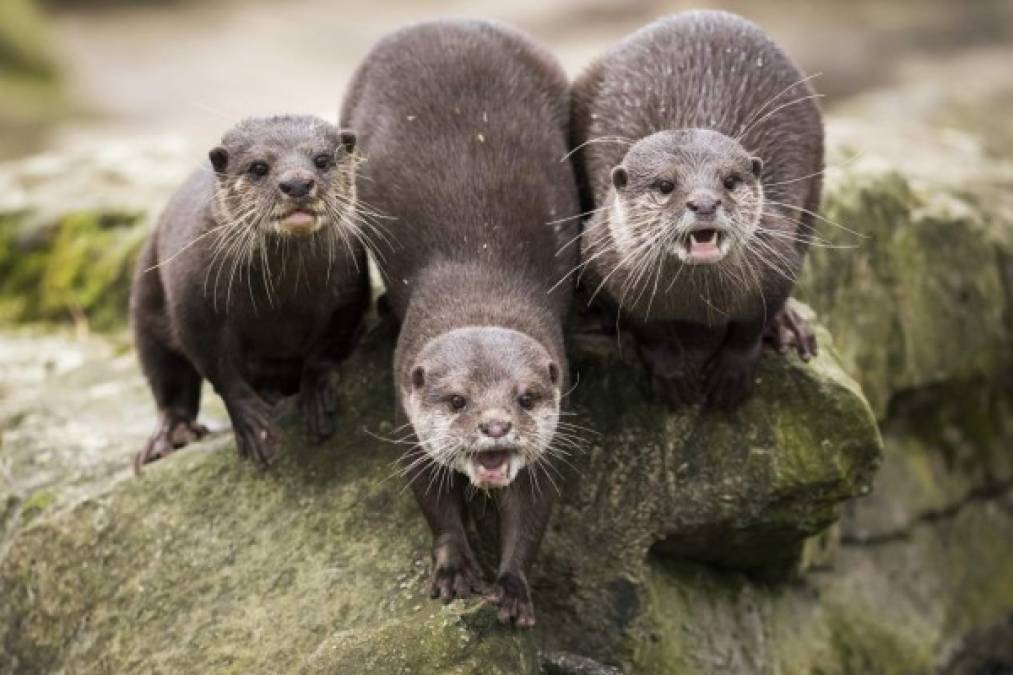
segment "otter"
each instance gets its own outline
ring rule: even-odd
[[[638,30],[592,64],[573,85],[572,140],[585,210],[592,212],[583,232],[581,266],[588,300],[600,299],[607,315],[628,328],[657,389],[675,406],[705,398],[710,405],[732,408],[749,394],[764,335],[782,351],[791,344],[807,360],[816,350],[815,338],[805,321],[785,304],[803,263],[820,198],[824,135],[821,117],[809,80],[759,27],[735,15],[719,11],[695,11],[664,18]]]
[[[308,432],[319,439],[332,434],[337,406],[333,371],[352,349],[369,300],[365,245],[371,232],[363,215],[357,211],[355,135],[309,115],[247,119],[231,129],[209,153],[210,165],[196,170],[174,194],[141,251],[131,293],[130,310],[138,356],[158,408],[159,427],[135,458],[135,469],[163,457],[208,433],[197,421],[202,379],[209,380],[226,405],[240,454],[266,466],[274,460],[279,436],[271,417],[273,402],[297,392]]]
[[[403,468],[433,534],[431,595],[445,602],[485,593],[497,603],[499,620],[523,628],[536,622],[527,577],[541,540],[556,496],[549,460],[562,451],[560,405],[569,378],[562,329],[574,287],[554,284],[576,261],[576,253],[555,256],[562,244],[577,234],[578,194],[571,164],[559,160],[568,151],[568,80],[555,58],[526,35],[497,24],[468,20],[447,20],[416,24],[385,37],[370,52],[354,76],[342,108],[341,123],[356,128],[370,175],[359,175],[359,193],[388,216],[393,250],[378,265],[387,290],[387,307],[400,326],[394,356],[394,376],[399,418],[408,420],[414,437]],[[500,560],[494,583],[488,589],[465,532],[469,500],[478,490],[492,497],[498,507]]]

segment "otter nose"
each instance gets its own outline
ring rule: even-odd
[[[290,198],[299,198],[308,195],[312,191],[315,186],[315,180],[311,178],[291,178],[293,179],[284,180],[279,183],[279,190]]]
[[[482,433],[487,436],[494,439],[503,437],[509,432],[512,427],[512,423],[510,421],[494,419],[480,422],[478,426]]]
[[[710,216],[714,214],[721,203],[720,199],[704,196],[695,196],[686,202],[686,207],[697,215],[702,216]]]

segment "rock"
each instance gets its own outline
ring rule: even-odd
[[[147,144],[83,148],[64,154],[48,154],[0,166],[0,320],[75,320],[79,325],[108,329],[123,324],[129,285],[138,249],[163,203],[190,169],[182,144],[169,139]]]
[[[125,670],[156,663],[169,670],[192,670],[203,663],[247,671],[259,663],[329,672],[368,659],[370,672],[494,672],[538,672],[533,635],[495,626],[492,610],[479,604],[445,609],[428,599],[429,535],[412,498],[396,475],[397,447],[369,435],[390,427],[392,393],[387,370],[392,344],[387,331],[375,329],[345,368],[345,433],[325,447],[310,447],[292,422],[285,461],[266,473],[240,462],[227,432],[152,466],[140,481],[127,478],[129,460],[154,418],[137,371],[123,372],[117,356],[101,351],[74,370],[52,373],[15,399],[46,420],[45,432],[66,442],[66,428],[87,420],[101,439],[105,476],[85,477],[90,460],[63,459],[79,465],[60,479],[40,480],[36,452],[20,425],[31,424],[29,413],[6,408],[4,448],[15,484],[34,488],[30,495],[18,494],[19,514],[10,520],[0,563],[0,626],[6,626],[0,667],[32,672],[99,663]],[[813,365],[772,357],[764,359],[757,398],[735,416],[671,415],[641,395],[647,381],[621,362],[578,361],[583,383],[573,394],[578,419],[597,419],[594,448],[557,478],[564,494],[534,582],[543,623],[560,636],[582,628],[577,614],[611,602],[646,605],[646,559],[652,546],[739,567],[790,565],[802,540],[833,522],[840,502],[867,489],[879,452],[877,429],[864,399],[826,351]],[[605,625],[604,640],[640,621],[639,613]],[[78,481],[73,499],[60,483]],[[811,399],[822,400],[824,410],[808,409]]]
[[[916,389],[941,388],[940,400],[951,397],[953,384],[971,391],[1003,381],[996,374],[1013,370],[1013,234],[1013,191],[1013,122],[1009,116],[995,113],[1013,103],[1013,81],[1004,65],[1008,52],[986,51],[925,66],[918,78],[900,86],[869,93],[843,105],[828,125],[830,150],[822,221],[816,225],[816,236],[830,245],[848,248],[812,248],[797,293],[828,322],[847,370],[858,379],[879,418],[884,419],[895,396]],[[940,83],[960,81],[961,87],[940,87]]]
[[[1009,544],[1013,535],[1012,500],[1008,494],[995,502],[974,502],[945,518],[917,524],[893,539],[872,544],[843,544],[833,569],[812,572],[801,582],[776,586],[758,585],[743,576],[694,565],[651,564],[652,605],[649,638],[639,642],[632,671],[663,675],[680,673],[819,673],[830,675],[881,673],[912,675],[936,672],[960,644],[953,636],[974,632],[977,626],[993,626],[998,617],[1010,616],[1013,605],[1013,557]],[[983,669],[951,671],[972,674],[1004,671]],[[1008,629],[1003,635],[1005,645],[1013,644]]]

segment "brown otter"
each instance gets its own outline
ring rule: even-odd
[[[640,355],[659,389],[674,403],[692,402],[704,389],[711,404],[732,407],[749,393],[764,331],[778,346],[795,345],[804,359],[814,352],[815,341],[804,321],[785,306],[812,236],[813,218],[819,203],[823,162],[823,127],[808,79],[759,27],[733,14],[700,10],[662,19],[637,31],[597,60],[573,85],[573,142],[586,209],[594,209],[583,234],[582,266],[590,299],[601,298],[618,321],[632,329]]]
[[[418,24],[383,38],[358,69],[343,106],[342,123],[357,128],[370,176],[359,177],[360,194],[390,217],[393,250],[379,266],[387,288],[390,311],[401,325],[393,363],[399,413],[411,422],[416,443],[405,457],[407,476],[434,535],[432,595],[447,602],[483,591],[485,584],[465,532],[467,501],[476,488],[491,491],[499,508],[500,560],[493,592],[501,620],[524,628],[535,623],[527,576],[547,524],[555,494],[548,461],[559,450],[560,402],[567,378],[562,326],[573,286],[551,287],[577,259],[554,255],[563,242],[575,235],[579,200],[571,165],[558,159],[566,152],[568,128],[568,82],[554,58],[527,36],[495,24],[463,19]]]
[[[171,199],[141,253],[129,303],[137,351],[160,413],[159,428],[135,458],[135,468],[164,456],[207,432],[197,421],[202,377],[209,380],[225,401],[240,453],[266,465],[273,460],[278,436],[271,418],[271,401],[298,392],[308,431],[321,438],[333,432],[336,394],[331,371],[351,350],[369,299],[364,241],[370,230],[356,208],[354,134],[309,115],[248,119],[230,130],[209,154],[211,167],[196,170]]]

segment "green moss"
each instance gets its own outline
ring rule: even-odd
[[[22,216],[6,216],[0,222],[0,321],[21,321],[88,320],[95,328],[106,329],[122,325],[126,312],[130,281],[138,250],[148,230],[138,215],[110,213],[99,214],[71,213],[49,227],[25,229]]]
[[[742,574],[652,557],[645,580],[642,629],[630,636],[634,644],[628,670],[671,675],[736,672],[773,672],[785,675],[913,675],[935,671],[959,637],[1005,619],[1013,602],[1013,556],[1008,543],[1013,531],[1013,522],[997,504],[974,502],[949,517],[910,528],[903,539],[871,545],[842,545],[832,566],[810,573],[804,582],[761,584]]]
[[[810,252],[798,294],[825,318],[836,340],[845,366],[860,382],[878,417],[883,418],[892,397],[898,392],[952,381],[987,380],[1013,367],[1010,351],[1010,300],[1003,284],[1002,256],[1010,256],[1009,244],[983,207],[961,199],[954,192],[915,187],[895,170],[853,170],[828,187],[822,211],[827,218],[858,233],[827,225],[818,228],[821,237],[845,249],[816,247]]]
[[[24,501],[21,508],[21,517],[23,525],[29,523],[54,503],[57,497],[56,492],[49,490],[38,490]]]

